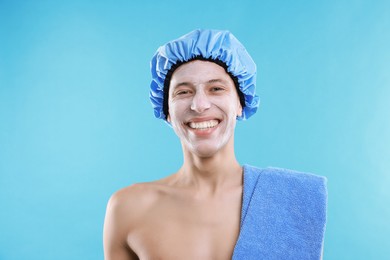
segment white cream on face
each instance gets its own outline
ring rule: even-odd
[[[241,107],[237,93],[233,81],[222,67],[212,62],[196,60],[182,65],[176,69],[172,76],[169,93],[169,114],[168,119],[183,145],[184,149],[200,156],[211,156],[221,149],[233,138],[237,115],[241,114]]]

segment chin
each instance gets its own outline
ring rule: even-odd
[[[227,147],[230,142],[232,142],[232,136],[234,135],[226,135],[226,134],[219,138],[210,138],[202,140],[182,140],[182,144],[185,151],[186,149],[188,152],[201,158],[208,158],[220,153],[224,151]]]
[[[213,156],[219,152],[219,151],[223,148],[216,145],[214,145],[207,143],[209,144],[200,144],[195,147],[193,147],[190,149],[191,153],[201,158],[208,158]]]
[[[206,151],[200,150],[196,150],[198,151],[194,151],[193,154],[195,154],[197,157],[202,158],[209,158],[213,157],[216,153],[216,151],[209,151],[211,150]]]

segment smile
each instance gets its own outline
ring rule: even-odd
[[[210,121],[196,122],[190,122],[189,121],[188,126],[193,129],[198,129],[202,130],[203,129],[207,129],[212,128],[218,125],[219,123],[219,121],[217,120],[208,120]]]

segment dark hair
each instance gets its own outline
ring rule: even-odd
[[[195,56],[189,60],[185,61],[179,61],[172,65],[172,66],[167,73],[164,81],[163,98],[163,112],[165,115],[166,119],[167,119],[169,111],[168,103],[170,82],[173,74],[176,69],[180,66],[186,63],[196,60],[208,61],[213,62],[222,67],[223,67],[226,72],[231,78],[233,81],[237,91],[242,108],[246,107],[245,106],[245,98],[239,87],[239,85],[237,77],[228,72],[228,67],[224,62],[217,58],[215,59],[211,58],[206,58],[202,56],[198,55],[199,56]]]

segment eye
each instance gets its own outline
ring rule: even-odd
[[[219,92],[225,90],[223,87],[217,86],[212,87],[210,88],[211,92]]]
[[[182,90],[178,90],[175,92],[175,96],[178,96],[187,95],[191,93],[191,91],[187,89],[180,89]]]

